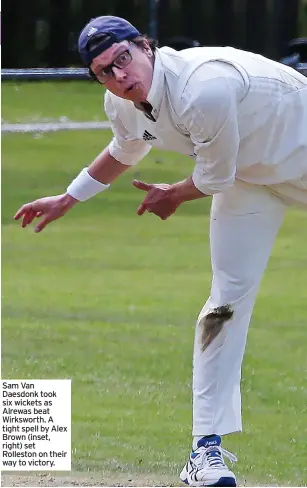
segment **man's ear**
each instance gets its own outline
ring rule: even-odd
[[[147,40],[145,39],[144,38],[143,45],[143,50],[147,53],[149,57],[152,57],[152,50]]]
[[[146,47],[146,53],[150,59],[151,58],[153,57],[153,54],[152,50],[148,44],[148,47]]]
[[[90,78],[94,81],[99,82],[97,83],[101,84],[99,80],[97,78],[94,72],[92,71],[90,67],[89,68],[88,67],[89,71],[88,73]]]

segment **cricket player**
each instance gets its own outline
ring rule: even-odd
[[[147,155],[152,146],[184,154],[193,165],[190,177],[172,184],[157,184],[134,180],[133,185],[145,194],[137,212],[139,216],[150,211],[165,221],[185,201],[212,197],[210,239],[213,278],[210,295],[199,315],[196,326],[193,366],[193,439],[192,452],[180,475],[181,480],[191,486],[236,486],[236,477],[225,463],[224,456],[231,455],[221,447],[221,436],[242,430],[240,384],[242,363],[248,329],[258,288],[269,258],[274,241],[289,206],[298,205],[307,208],[307,79],[293,69],[258,55],[229,47],[199,47],[178,51],[166,47],[159,49],[126,20],[111,15],[92,19],[80,33],[79,52],[91,75],[106,88],[105,111],[111,123],[114,136],[108,145],[87,168],[82,169],[63,194],[39,199],[21,206],[14,219],[22,218],[23,228],[40,216],[35,231],[40,232],[51,222],[64,215],[73,206],[107,190],[114,180]]]

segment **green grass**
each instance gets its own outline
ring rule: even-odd
[[[124,175],[105,193],[75,208],[63,219],[51,225],[41,234],[35,234],[32,228],[22,229],[11,218],[22,203],[41,196],[62,192],[75,174],[102,149],[111,136],[107,131],[47,134],[39,137],[28,135],[3,135],[2,210],[3,214],[2,243],[2,378],[72,378],[72,431],[73,469],[82,472],[109,472],[116,478],[126,473],[136,478],[151,475],[158,483],[166,474],[168,483],[175,484],[190,447],[191,401],[191,360],[195,319],[209,292],[211,276],[208,237],[208,218],[209,200],[194,201],[183,206],[165,223],[148,214],[141,218],[134,213],[143,195],[130,185],[134,175],[147,181],[175,181],[189,174],[193,166],[185,157],[153,151],[144,161]],[[225,438],[225,447],[237,453],[239,461],[235,469],[242,483],[304,486],[307,478],[306,458],[307,446],[307,384],[306,327],[307,299],[306,212],[291,210],[276,242],[255,309],[243,369],[243,403],[244,433]],[[76,83],[69,88],[73,100],[81,85]],[[12,112],[18,113],[18,105],[11,97]],[[53,104],[48,112],[57,115]]]
[[[96,121],[107,120],[103,108],[103,99],[104,89],[97,83],[88,81],[68,82],[57,81],[59,82],[3,82],[1,90],[2,96],[2,118],[5,122],[18,123],[38,122],[46,119],[58,119],[62,117],[66,117],[73,121]]]

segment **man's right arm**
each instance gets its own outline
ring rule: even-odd
[[[84,201],[107,189],[113,181],[129,168],[130,166],[119,161],[110,154],[110,145],[102,151],[90,165],[82,170],[67,188],[67,195],[70,196],[79,201]]]
[[[117,161],[110,153],[108,145],[95,159],[86,170],[82,170],[86,173],[93,179],[93,186],[97,185],[97,190],[100,191],[107,188],[109,185],[123,173],[128,170],[130,166]],[[80,202],[78,195],[73,189],[72,184],[68,188],[66,193],[62,195],[60,201],[64,206],[68,210],[73,207],[76,203]],[[100,182],[102,186],[98,187]]]
[[[17,212],[14,217],[15,220],[22,218],[22,227],[26,227],[37,217],[42,217],[35,228],[35,232],[40,232],[50,223],[65,215],[73,206],[83,200],[90,198],[90,193],[94,194],[104,190],[118,177],[130,167],[116,160],[109,152],[109,147],[106,147],[96,158],[90,165],[81,172],[68,188],[66,193],[49,197],[45,197],[23,205]]]
[[[96,158],[91,164],[88,168],[88,172],[91,177],[100,182],[104,184],[110,184],[118,177],[127,170],[130,166],[124,164],[118,161],[111,155],[109,151],[109,147],[106,147]]]
[[[35,228],[35,232],[40,232],[51,222],[63,216],[78,202],[87,200],[98,193],[107,189],[109,185],[132,165],[136,164],[140,160],[149,152],[150,147],[145,141],[136,138],[125,128],[117,111],[112,104],[110,97],[105,97],[108,101],[105,106],[107,115],[110,121],[114,137],[110,143],[96,158],[89,166],[81,171],[68,187],[66,192],[60,195],[42,198],[26,204],[21,207],[14,216],[15,220],[22,218],[22,227],[26,227],[37,217],[41,218]]]

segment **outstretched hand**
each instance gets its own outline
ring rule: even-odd
[[[66,193],[62,195],[59,195],[41,198],[23,205],[17,212],[14,217],[15,220],[19,220],[22,216],[22,222],[21,224],[23,228],[32,223],[33,219],[42,217],[41,219],[35,228],[35,232],[40,232],[51,222],[60,218],[78,201]]]
[[[153,213],[158,216],[163,220],[165,220],[176,211],[177,207],[182,203],[175,194],[174,190],[172,185],[162,183],[160,184],[149,184],[142,181],[133,180],[133,185],[140,190],[147,192],[147,194],[140,205],[137,210],[137,215],[142,215],[146,212]]]

